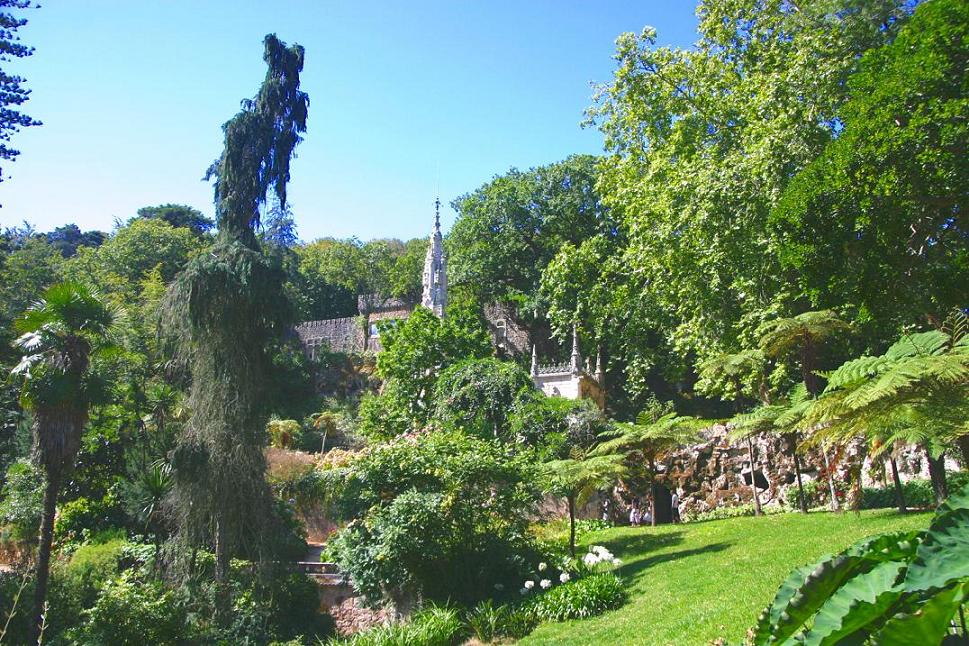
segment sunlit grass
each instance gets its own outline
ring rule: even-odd
[[[722,636],[730,643],[739,643],[790,570],[828,553],[837,551],[866,536],[896,530],[927,526],[931,513],[901,515],[887,510],[841,514],[813,513],[806,516],[794,513],[760,518],[738,518],[702,523],[651,528],[616,528],[581,535],[580,544],[604,544],[624,562],[617,572],[629,582],[630,598],[624,607],[592,619],[544,624],[519,643],[593,645],[646,644],[671,645],[705,644]]]

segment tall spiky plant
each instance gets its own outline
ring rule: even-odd
[[[23,407],[34,414],[33,434],[35,458],[43,468],[46,477],[36,570],[35,598],[31,626],[31,643],[36,643],[40,635],[47,592],[53,528],[57,496],[65,477],[73,469],[90,406],[105,393],[99,381],[90,369],[92,357],[110,348],[108,332],[115,318],[114,311],[79,283],[61,283],[47,289],[42,299],[29,308],[14,324],[21,335],[15,343],[23,352],[22,361],[12,370],[12,377],[22,383],[21,400]]]
[[[781,356],[793,350],[797,350],[803,382],[810,397],[815,399],[821,391],[817,373],[820,344],[830,337],[849,329],[849,325],[832,310],[807,311],[794,317],[778,318],[764,324],[759,331],[761,349],[769,356],[776,357]],[[821,451],[825,464],[825,469],[831,497],[831,508],[836,511],[839,507],[831,465],[826,450],[822,447]]]
[[[180,542],[190,546],[211,545],[215,553],[215,578],[221,584],[227,580],[230,557],[242,553],[262,557],[272,546],[267,539],[272,515],[270,494],[265,478],[266,411],[264,386],[272,369],[267,348],[287,328],[289,307],[283,291],[284,274],[278,259],[262,254],[255,232],[271,189],[278,204],[285,208],[290,161],[306,127],[308,96],[298,89],[305,51],[297,45],[288,47],[273,34],[264,39],[267,73],[255,99],[242,101],[242,110],[224,125],[225,145],[222,155],[210,168],[206,178],[215,178],[215,203],[219,231],[212,249],[193,260],[173,284],[167,297],[166,314],[177,341],[176,356],[192,375],[187,404],[190,414],[173,456],[174,487],[169,502]]]

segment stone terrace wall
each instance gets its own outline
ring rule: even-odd
[[[296,326],[295,330],[302,344],[310,356],[315,357],[316,350],[321,347],[340,352],[361,352],[363,348],[363,332],[356,316],[341,318],[306,322]]]

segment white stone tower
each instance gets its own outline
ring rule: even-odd
[[[446,272],[447,262],[444,250],[439,217],[440,199],[435,199],[435,219],[433,231],[431,235],[425,261],[423,275],[423,291],[421,305],[429,309],[438,317],[442,317],[447,303],[447,276]]]

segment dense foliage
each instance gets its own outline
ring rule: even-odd
[[[496,585],[509,588],[519,579],[531,548],[527,536],[528,513],[537,499],[526,461],[509,456],[500,444],[452,432],[435,432],[406,436],[372,447],[340,473],[341,504],[352,521],[328,542],[328,549],[336,562],[351,575],[357,587],[373,601],[388,597],[400,603],[417,600],[474,602],[493,594]]]

